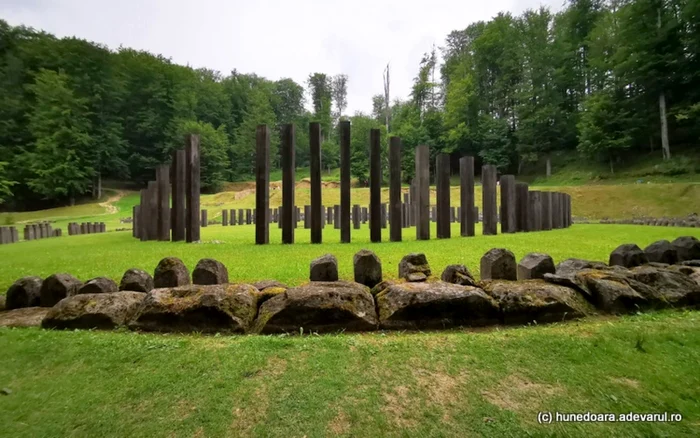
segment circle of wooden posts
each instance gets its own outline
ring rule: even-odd
[[[255,180],[256,184],[255,209],[238,209],[222,210],[220,223],[224,226],[255,224],[255,244],[269,244],[269,225],[276,222],[282,231],[282,243],[293,244],[298,223],[303,221],[303,229],[309,229],[311,244],[323,243],[322,229],[328,224],[340,230],[340,243],[350,243],[351,231],[368,222],[371,242],[382,242],[382,229],[389,226],[389,241],[401,241],[403,228],[416,227],[416,240],[430,240],[430,221],[437,224],[437,238],[451,238],[451,223],[460,222],[460,237],[475,236],[475,224],[480,221],[479,211],[475,204],[475,184],[474,157],[467,156],[459,158],[460,191],[459,206],[452,206],[450,196],[451,158],[449,154],[438,154],[435,159],[436,205],[430,205],[430,156],[427,144],[415,147],[415,177],[406,194],[401,188],[401,138],[389,137],[389,204],[381,203],[381,139],[379,130],[371,129],[368,141],[370,205],[351,205],[350,176],[350,122],[343,121],[339,124],[340,152],[340,205],[323,206],[321,198],[321,128],[318,122],[309,123],[310,179],[311,205],[295,206],[296,132],[294,125],[288,124],[281,127],[282,205],[272,210],[269,205],[270,163],[270,129],[265,125],[258,125],[256,133]],[[156,168],[156,179],[140,192],[141,203],[133,208],[133,236],[142,240],[165,240],[194,242],[200,240],[200,227],[207,227],[211,221],[206,209],[200,209],[200,152],[199,135],[186,135],[184,149],[173,151],[171,164]],[[482,170],[482,226],[484,235],[496,235],[500,224],[501,233],[540,231],[570,227],[572,223],[570,194],[529,190],[527,183],[517,182],[514,175],[501,175],[498,180],[495,165],[483,165]],[[82,227],[69,227],[69,234],[85,234]]]

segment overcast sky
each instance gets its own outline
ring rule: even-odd
[[[351,115],[356,111],[370,112],[372,95],[382,93],[382,73],[387,62],[391,64],[391,99],[407,97],[423,53],[429,51],[432,45],[442,46],[449,31],[466,28],[473,21],[488,20],[502,10],[517,14],[527,9],[545,5],[555,11],[560,9],[565,0],[345,0],[195,0],[0,0],[0,17],[13,25],[21,24],[43,30],[61,37],[74,36],[103,44],[113,49],[123,46],[147,51],[170,58],[176,63],[213,69],[227,74],[232,70],[255,73],[274,80],[288,76],[303,85],[310,72],[333,74],[344,73],[349,76],[347,114]]]

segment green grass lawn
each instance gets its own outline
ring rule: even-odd
[[[0,395],[0,437],[74,436],[133,437],[192,437],[257,436],[261,437],[386,436],[552,436],[611,437],[698,436],[700,432],[700,313],[668,311],[620,318],[592,319],[571,323],[480,331],[465,331],[284,336],[219,336],[138,334],[129,332],[47,331],[36,329],[0,329],[0,388],[9,389],[10,395]],[[677,423],[569,423],[537,424],[538,411],[578,413],[681,413],[684,419]]]
[[[161,258],[168,256],[180,257],[192,271],[200,258],[214,258],[226,264],[232,282],[251,282],[271,277],[295,286],[308,280],[310,260],[327,253],[333,254],[338,258],[340,278],[353,279],[352,262],[353,255],[365,247],[376,252],[382,261],[384,276],[390,278],[397,276],[399,260],[410,252],[424,252],[435,274],[439,275],[446,265],[458,263],[465,264],[475,275],[479,276],[479,262],[484,253],[495,246],[511,249],[519,260],[529,252],[544,252],[550,254],[556,262],[572,257],[606,261],[611,251],[623,243],[636,243],[642,247],[660,239],[672,240],[681,235],[700,236],[700,228],[686,228],[621,225],[579,224],[567,229],[540,232],[466,238],[459,237],[459,223],[452,224],[452,239],[415,241],[415,228],[404,229],[405,242],[388,242],[388,228],[383,230],[384,243],[372,244],[369,239],[368,224],[363,225],[360,230],[352,230],[352,244],[340,244],[340,231],[326,225],[323,245],[310,245],[310,230],[296,228],[296,245],[281,245],[281,230],[274,223],[270,228],[270,244],[261,246],[254,245],[254,225],[227,227],[213,225],[202,229],[200,245],[181,242],[141,242],[133,238],[130,231],[54,238],[0,246],[0,294],[18,278],[28,275],[38,275],[44,277],[57,272],[67,272],[84,281],[97,276],[108,276],[118,282],[127,269],[134,267],[152,272]],[[430,235],[435,236],[435,223]]]

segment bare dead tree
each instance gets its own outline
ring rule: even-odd
[[[390,108],[390,68],[388,63],[385,70],[383,74],[384,90],[384,101],[385,109],[384,107],[385,122],[387,133],[389,132]]]

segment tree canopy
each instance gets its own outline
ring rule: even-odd
[[[196,132],[202,136],[202,188],[217,191],[225,181],[250,179],[254,166],[255,127],[264,123],[278,131],[282,124],[297,123],[297,166],[308,166],[308,122],[321,122],[324,169],[336,166],[339,160],[337,122],[349,118],[353,125],[351,144],[352,173],[361,184],[367,184],[369,129],[382,128],[385,150],[389,135],[402,137],[404,183],[412,180],[414,147],[428,144],[433,164],[436,154],[473,155],[481,162],[494,164],[503,172],[519,172],[523,164],[546,162],[555,151],[608,162],[612,170],[624,154],[653,151],[661,160],[670,158],[677,146],[697,145],[700,134],[700,2],[693,0],[569,0],[559,13],[541,7],[515,16],[506,12],[449,33],[442,47],[430,47],[416,63],[416,72],[408,99],[387,102],[388,90],[374,90],[371,114],[346,115],[348,86],[353,80],[346,75],[311,72],[303,85],[287,78],[274,81],[234,70],[228,74],[178,65],[161,55],[125,48],[113,49],[75,38],[61,38],[23,26],[12,27],[0,19],[0,202],[6,209],[72,202],[77,197],[94,193],[102,178],[141,183],[153,178],[156,165],[170,161],[170,151],[180,146],[185,132]],[[272,135],[272,151],[279,149],[279,137]],[[272,153],[271,165],[279,166],[278,154]],[[307,94],[311,111],[305,109]]]

